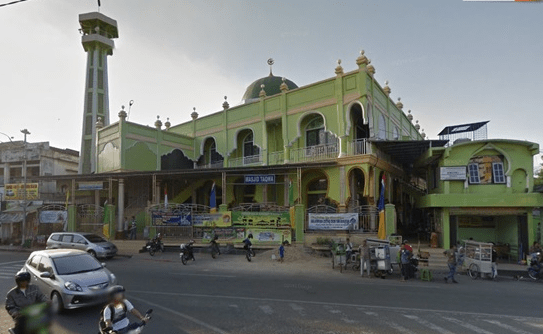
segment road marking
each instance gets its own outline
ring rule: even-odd
[[[364,312],[366,315],[373,316],[377,317],[379,315],[377,313],[373,312]]]
[[[294,303],[290,303],[289,305],[294,311],[298,312],[301,316],[305,316],[304,308],[301,306]]]
[[[508,330],[513,333],[522,334],[531,334],[531,333],[514,327],[500,322],[496,320],[492,320],[484,319],[483,321],[490,323]]]
[[[370,285],[374,287],[382,286],[385,287],[390,286],[394,287],[398,287],[398,285],[397,284],[385,283],[363,282],[356,282],[353,284],[360,285]],[[416,288],[435,289],[442,289],[443,287],[436,285],[424,285],[406,284],[402,284],[402,287]]]
[[[262,305],[258,307],[262,310],[261,311],[268,315],[272,315],[274,313],[272,308],[268,305]]]
[[[205,274],[199,274],[181,273],[173,273],[175,275],[190,276],[194,276],[211,277],[215,277],[230,278],[234,278],[237,276],[229,275],[223,275]]]
[[[391,321],[385,321],[385,324],[398,331],[401,333],[410,334],[416,334],[410,330]]]
[[[148,300],[136,297],[131,296],[131,299],[134,299],[146,304],[150,305],[154,307],[173,314],[177,316],[181,317],[193,322],[214,332],[221,334],[228,334],[228,332],[221,330],[221,329],[190,316],[185,314],[162,306],[148,301]]]
[[[18,260],[20,261],[16,261],[6,262],[0,263],[0,266],[10,264],[20,263],[22,264],[26,262],[26,260]]]
[[[453,334],[453,333],[441,327],[427,321],[418,317],[418,316],[404,314],[403,316],[407,318],[415,321],[422,325],[427,327],[437,332],[438,333],[445,334],[445,333],[449,334]]]
[[[436,313],[464,315],[480,316],[497,317],[525,321],[532,321],[537,320],[541,322],[542,318],[532,317],[525,317],[513,315],[470,312],[464,311],[441,310],[417,308],[405,307],[383,306],[345,303],[297,300],[273,298],[262,298],[238,296],[216,295],[182,293],[152,291],[136,290],[130,290],[131,293],[152,294],[156,295],[177,296],[199,298],[224,299],[241,300],[246,300],[262,302],[294,303],[310,305],[342,306],[352,308],[362,308],[398,311]]]
[[[456,324],[480,334],[493,334],[493,333],[483,329],[471,324],[467,323],[464,322],[457,319],[444,316],[441,316],[442,318],[455,324]]]

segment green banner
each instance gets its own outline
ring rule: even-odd
[[[238,226],[260,228],[290,228],[290,212],[251,212],[233,211],[231,216],[232,218],[232,226]]]

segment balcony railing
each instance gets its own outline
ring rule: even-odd
[[[290,161],[293,163],[312,161],[330,160],[337,158],[338,154],[338,144],[330,144],[328,145],[318,145],[296,149],[291,150],[290,155]]]
[[[283,164],[284,162],[284,153],[283,151],[279,151],[277,152],[273,152],[268,155],[268,165],[276,165]]]
[[[367,139],[359,139],[354,141],[350,142],[347,148],[347,154],[352,156],[353,155],[361,155],[370,154],[372,153],[371,144]]]
[[[257,154],[259,155],[255,155],[238,158],[232,159],[229,160],[229,167],[233,167],[252,166],[261,165],[263,161],[262,160],[262,154]]]
[[[224,164],[224,161],[222,160],[218,161],[214,161],[214,162],[202,165],[195,165],[195,169],[210,169],[223,168]]]

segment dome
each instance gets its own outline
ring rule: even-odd
[[[267,96],[275,95],[281,93],[280,87],[282,83],[282,77],[274,76],[271,73],[269,76],[259,79],[255,81],[248,86],[242,99],[245,103],[253,101],[259,98],[259,94],[261,90],[261,85],[264,84],[265,85],[264,90]],[[293,82],[291,80],[285,79],[285,83],[286,83],[289,90],[297,88],[299,87]]]

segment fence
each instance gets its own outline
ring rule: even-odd
[[[291,150],[290,155],[290,162],[293,163],[312,161],[329,160],[337,158],[338,154],[338,144],[330,144],[328,145],[318,145],[296,149]]]

